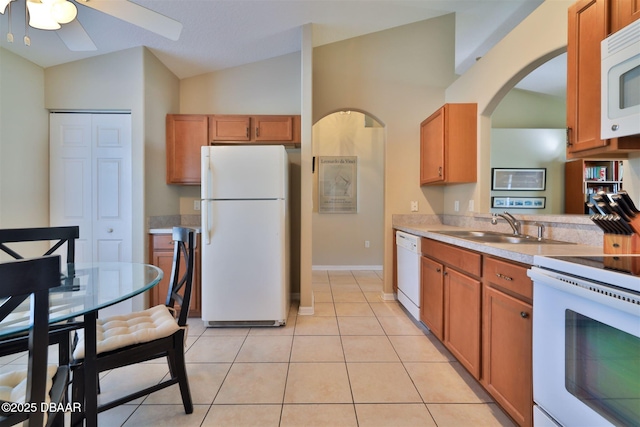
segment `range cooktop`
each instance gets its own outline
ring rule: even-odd
[[[589,256],[534,256],[534,265],[561,273],[584,279],[624,288],[636,292],[640,292],[640,254],[623,254],[619,255]]]

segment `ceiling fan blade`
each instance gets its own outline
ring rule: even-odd
[[[174,41],[179,39],[183,24],[173,19],[134,3],[124,0],[77,0],[79,4],[92,8],[160,35]]]
[[[71,51],[93,51],[97,50],[97,47],[77,19],[76,19],[64,25],[56,31],[59,37]]]

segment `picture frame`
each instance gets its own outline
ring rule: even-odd
[[[493,196],[491,206],[493,208],[527,209],[544,209],[546,206],[546,197],[520,197],[498,196]]]
[[[545,191],[546,187],[546,168],[492,168],[492,190],[501,191]]]
[[[318,168],[319,172],[318,181],[318,213],[327,213],[350,214],[357,213],[357,156],[318,156]]]

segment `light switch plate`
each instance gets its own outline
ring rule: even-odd
[[[411,211],[413,212],[417,212],[418,210],[418,201],[411,201]]]

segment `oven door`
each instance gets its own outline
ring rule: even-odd
[[[533,327],[533,382],[534,402],[563,426],[583,426],[640,425],[640,296],[583,280],[566,277],[561,280],[552,273],[533,267],[529,273],[534,282]]]

